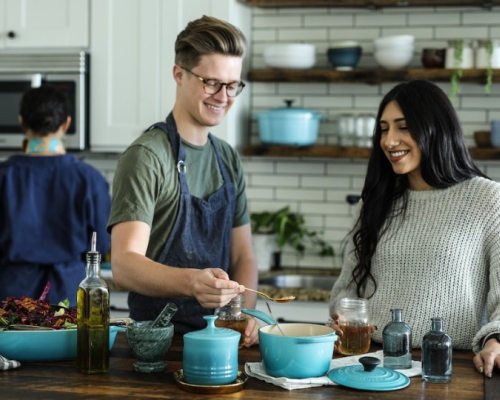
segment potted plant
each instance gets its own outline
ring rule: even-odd
[[[320,237],[318,232],[309,230],[305,224],[305,220],[302,214],[290,211],[289,205],[274,212],[267,211],[263,212],[250,214],[253,238],[254,238],[254,249],[256,246],[256,241],[261,240],[265,242],[266,250],[271,260],[274,256],[274,267],[279,269],[281,251],[286,244],[295,249],[302,256],[309,245],[318,248],[320,256],[334,256],[334,251],[333,247]],[[266,255],[259,254],[258,249],[255,249],[257,254],[257,260],[265,260],[266,265],[258,268],[262,270],[270,266],[270,260],[268,260]]]

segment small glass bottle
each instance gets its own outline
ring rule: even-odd
[[[412,367],[412,332],[410,326],[402,320],[402,309],[392,309],[392,321],[385,326],[383,330],[383,355],[384,367],[392,369],[408,369]]]
[[[432,323],[432,329],[424,335],[422,346],[422,378],[427,382],[432,382],[445,383],[451,381],[452,367],[452,341],[450,336],[444,332],[442,328],[443,322],[442,318],[435,317],[431,319]]]
[[[245,307],[245,299],[243,294],[237,294],[229,303],[222,307],[216,309],[214,314],[219,317],[215,321],[215,327],[222,327],[232,329],[239,332],[241,335],[239,343],[239,348],[242,348],[245,340],[245,330],[248,322],[246,313],[245,315],[241,310]]]
[[[107,284],[100,276],[100,267],[101,255],[96,249],[96,233],[94,232],[92,238],[91,251],[87,252],[86,257],[87,264],[86,269],[86,277],[80,284],[77,293],[77,366],[79,371],[83,373],[90,374],[107,373],[109,370],[109,318],[110,314],[109,291]]]
[[[367,353],[371,344],[371,334],[372,330],[369,321],[367,309],[367,300],[359,298],[342,298],[340,305],[340,309],[338,310],[339,318],[338,324],[343,333],[340,338],[340,342],[339,350],[342,355],[358,355]]]

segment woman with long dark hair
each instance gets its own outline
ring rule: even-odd
[[[331,291],[330,312],[335,320],[341,299],[345,297],[359,297],[368,299],[369,312],[374,326],[383,327],[390,321],[392,307],[403,309],[404,319],[412,328],[412,347],[420,347],[424,334],[429,331],[431,317],[441,317],[456,349],[471,349],[477,354],[474,363],[478,371],[490,377],[494,363],[500,367],[500,184],[490,180],[476,167],[469,154],[457,114],[445,93],[432,82],[416,80],[396,85],[384,98],[379,107],[373,141],[373,149],[369,162],[360,204],[356,210],[356,222],[348,238],[342,271]],[[372,340],[382,342],[382,329],[373,332]]]

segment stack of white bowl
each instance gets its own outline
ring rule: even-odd
[[[280,44],[273,44],[265,47],[263,55],[265,64],[270,67],[275,68],[302,69],[308,69],[314,66],[316,61],[316,46],[312,44],[300,43],[284,43]]]
[[[411,61],[413,57],[414,47],[414,35],[397,35],[393,36],[380,37],[374,40],[374,57],[378,64],[387,69],[396,69],[406,67]]]

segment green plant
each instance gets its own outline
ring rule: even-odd
[[[451,87],[450,100],[454,101],[456,94],[460,92],[459,81],[463,74],[461,66],[463,59],[463,54],[464,40],[457,40],[454,45],[454,67],[453,72],[451,78]]]
[[[485,93],[489,95],[490,93],[491,95],[492,76],[493,76],[492,64],[493,44],[491,40],[490,39],[487,43],[487,51],[488,57],[487,74],[485,88]]]
[[[293,212],[287,206],[277,211],[271,212],[250,213],[251,220],[252,232],[255,234],[277,234],[277,245],[280,250],[287,244],[294,248],[303,256],[308,242],[315,247],[319,247],[321,256],[334,256],[334,251],[333,247],[323,240],[318,232],[312,231],[306,228],[304,218],[302,214]]]

